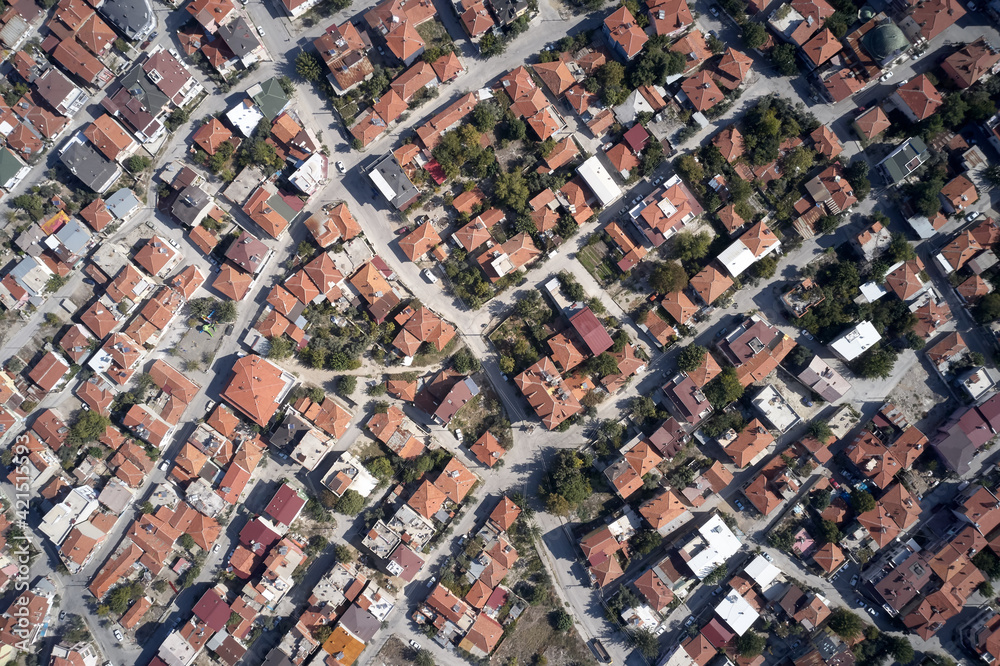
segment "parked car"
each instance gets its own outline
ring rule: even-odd
[[[116,629],[114,629],[113,633],[116,639],[120,642],[124,640],[124,637],[120,630]]]
[[[716,596],[722,593],[724,589],[723,586],[719,586],[713,591],[712,596]]]
[[[414,640],[410,639],[409,644],[413,649],[418,650],[422,649],[420,644]]]
[[[341,174],[346,173],[346,168],[343,162],[342,161],[338,161],[335,163],[336,167]]]
[[[408,226],[404,226],[397,230],[397,234],[402,235],[408,234],[410,230]]]
[[[65,611],[60,611],[59,614],[59,620],[64,620],[66,613]]]
[[[438,278],[433,272],[430,268],[422,270],[422,275],[431,283],[433,284],[438,282]]]
[[[868,613],[874,617],[878,617],[879,616],[879,612],[873,607],[875,606],[871,606],[867,609]]]
[[[859,575],[854,575],[851,580],[850,583],[851,587],[855,587],[857,584],[859,579]]]
[[[767,553],[765,552],[761,555],[769,562],[773,562],[773,558]]]
[[[970,212],[966,214],[965,219],[966,222],[970,222],[974,220],[978,217],[980,213],[977,211],[970,211]]]
[[[688,617],[684,623],[684,626],[687,627],[693,624],[696,618],[692,615]]]
[[[462,442],[464,437],[462,430],[460,428],[456,428],[454,432],[454,434],[456,438],[459,442]]]
[[[214,553],[215,553],[219,551],[221,546],[221,544],[217,543],[213,546],[212,551]]]
[[[739,511],[743,511],[744,510],[744,506],[740,500],[736,499],[735,501],[734,499],[734,504]]]
[[[856,600],[856,604],[859,608],[863,609],[867,609],[866,603],[861,598],[857,598]]]
[[[892,78],[894,74],[891,70],[880,77],[880,82],[885,82]]]
[[[719,17],[720,14],[718,9],[715,5],[711,5],[713,6],[710,6],[710,10],[711,14],[715,17]]]
[[[257,31],[260,36],[265,36],[265,31],[263,27],[264,26],[257,26]]]
[[[978,7],[976,3],[974,2],[970,2],[966,5],[970,11],[977,11]]]
[[[430,588],[433,587],[437,580],[436,576],[432,576],[427,582],[426,587]]]

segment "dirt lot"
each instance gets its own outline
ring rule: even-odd
[[[574,664],[597,664],[590,651],[576,631],[566,633],[555,631],[545,616],[547,611],[539,607],[529,607],[519,619],[515,631],[504,639],[493,658],[494,663],[508,663],[511,657],[517,657],[517,664],[534,664],[537,654],[544,654],[549,666],[560,666]]]
[[[916,425],[923,433],[929,433],[948,414],[956,407],[956,402],[940,378],[935,374],[927,371],[926,365],[922,362],[912,365],[887,399],[904,413],[911,424]]]

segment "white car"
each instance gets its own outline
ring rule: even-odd
[[[212,551],[214,553],[215,553],[219,551],[221,546],[222,545],[217,543],[213,546]]]
[[[433,272],[430,268],[422,270],[422,275],[431,283],[433,284],[438,282],[438,278]]]
[[[413,649],[418,650],[422,649],[420,644],[414,640],[409,640],[409,644]]]
[[[265,36],[265,31],[263,27],[264,26],[257,26],[257,31],[260,36]]]
[[[124,640],[124,637],[122,633],[118,629],[114,629],[113,633],[116,639],[120,642]]]
[[[970,212],[966,214],[965,219],[966,222],[970,222],[974,220],[979,216],[979,212],[977,211],[970,211]]]
[[[341,174],[346,173],[346,168],[343,162],[341,161],[337,161],[336,163],[336,167]]]
[[[461,429],[457,428],[456,428],[454,432],[456,439],[460,442],[464,441],[463,440],[463,433]]]
[[[889,71],[879,78],[881,82],[885,82],[892,78],[894,74],[892,71]]]

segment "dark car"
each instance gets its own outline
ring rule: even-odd
[[[231,324],[226,327],[225,334],[228,335],[232,335],[234,331],[234,326],[235,325]]]

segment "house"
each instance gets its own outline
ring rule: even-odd
[[[212,44],[219,48],[220,54],[224,45],[226,52],[236,58],[243,66],[248,68],[258,63],[266,57],[266,50],[261,42],[255,29],[243,16],[238,16],[236,19],[224,25],[220,25],[217,30],[218,40]],[[246,92],[253,97],[252,88]],[[273,120],[273,116],[268,116],[268,120]]]
[[[799,381],[829,402],[834,402],[844,397],[851,387],[850,383],[841,375],[833,369],[819,356],[814,356],[811,362],[798,376]]]
[[[911,122],[918,122],[928,118],[935,113],[943,103],[942,97],[925,73],[921,74],[896,89],[889,99]]]
[[[843,361],[849,362],[854,360],[881,340],[881,336],[870,322],[863,321],[842,334],[829,344],[830,349]]]
[[[153,277],[162,277],[173,271],[179,264],[183,257],[180,251],[176,249],[167,241],[160,237],[154,235],[143,243],[134,258],[135,262]]]
[[[546,427],[551,430],[567,419],[581,411],[582,407],[575,396],[567,387],[561,376],[550,359],[545,357],[524,371],[515,378],[515,383]]]
[[[416,130],[419,142],[428,154],[436,147],[444,133],[456,127],[465,120],[479,102],[479,96],[475,93],[470,93],[460,98],[430,119]]]
[[[951,214],[959,214],[978,200],[978,193],[974,184],[966,175],[962,174],[957,176],[946,184],[942,189],[940,193],[944,210]]]
[[[663,386],[663,391],[671,404],[684,421],[692,425],[696,425],[705,419],[712,411],[711,405],[704,394],[691,377],[680,372]]]
[[[858,134],[865,139],[870,141],[875,139],[892,125],[881,106],[874,106],[856,117],[853,122],[853,127]]]
[[[993,68],[1000,60],[1000,52],[983,37],[973,42],[968,44],[960,50],[946,58],[941,65],[942,69],[958,88],[967,89],[977,82]]]
[[[46,392],[52,392],[62,383],[66,374],[70,371],[70,366],[61,355],[49,350],[32,368],[28,374],[29,379],[42,390]]]
[[[959,270],[983,249],[971,232],[967,230],[962,232],[945,245],[935,257],[941,269],[947,274]]]
[[[468,36],[475,41],[484,34],[496,28],[496,23],[487,8],[485,3],[480,0],[460,0],[461,10],[459,16],[460,21]]]
[[[887,181],[892,184],[898,186],[904,181],[928,159],[930,154],[926,145],[919,137],[911,137],[902,143],[879,163],[878,167],[882,172]]]
[[[832,130],[826,125],[821,125],[809,135],[813,141],[816,152],[823,156],[831,160],[841,153],[843,149],[836,136]]]
[[[906,12],[905,18],[898,23],[911,41],[918,42],[925,40],[930,41],[939,35],[946,29],[962,18],[966,13],[965,8],[956,0],[915,0],[904,5]]]
[[[313,45],[323,59],[329,71],[327,78],[338,95],[343,95],[374,76],[374,68],[367,55],[371,45],[367,33],[359,30],[352,22],[346,21],[338,26],[333,26],[313,41]]]
[[[824,28],[803,45],[802,49],[805,54],[814,67],[818,67],[829,60],[843,49],[841,42],[837,39],[829,29]]]
[[[429,221],[417,227],[399,242],[399,246],[401,250],[411,261],[416,262],[422,258],[434,247],[441,243],[441,239],[437,232]]]
[[[35,85],[38,95],[56,112],[67,118],[71,118],[90,101],[90,96],[74,84],[56,68],[50,68],[35,81]]]
[[[627,7],[622,6],[605,19],[603,29],[614,52],[629,62],[640,53],[648,39],[647,35],[638,25],[634,17]]]
[[[568,67],[564,61],[558,59],[547,63],[538,63],[532,66],[535,73],[542,81],[555,98],[559,98],[572,86],[576,83],[576,80]]]
[[[541,255],[541,251],[536,247],[530,235],[521,232],[499,246],[494,246],[479,256],[477,260],[489,279],[493,282],[497,282],[506,275],[513,273],[533,261]]]
[[[419,192],[410,180],[392,153],[388,153],[373,164],[365,173],[386,200],[397,210],[406,210],[419,196]]]
[[[641,441],[639,444],[626,452],[622,458],[607,467],[604,473],[610,484],[622,498],[626,499],[643,487],[643,477],[655,469],[663,459],[650,445]]]
[[[737,467],[743,468],[754,464],[762,458],[767,448],[774,442],[774,438],[758,419],[753,419],[734,440],[724,447],[724,451]]]
[[[686,30],[688,26],[693,25],[693,17],[686,0],[656,0],[648,5],[649,18],[655,34],[670,37],[678,36]]]
[[[442,352],[455,335],[455,328],[425,307],[415,312],[405,322],[393,342],[394,346],[408,356],[413,356],[418,352],[421,345],[427,343]]]
[[[745,54],[728,46],[722,57],[715,67],[716,80],[718,84],[730,91],[735,90],[745,82],[753,66],[753,60]]]
[[[193,142],[197,145],[210,156],[215,154],[222,143],[231,142],[233,135],[231,131],[217,118],[213,117],[199,128],[192,137]]]
[[[52,59],[70,74],[86,84],[98,88],[103,88],[112,78],[111,72],[79,42],[67,39],[60,41],[50,53]]]
[[[814,203],[823,207],[829,215],[835,215],[848,209],[857,202],[851,183],[846,179],[843,167],[837,162],[822,171],[805,185],[807,191]]]
[[[125,3],[103,2],[98,5],[98,10],[111,25],[133,42],[144,42],[156,27],[156,16],[149,0],[139,0],[135,2]]]
[[[112,186],[122,175],[122,169],[116,164],[108,160],[89,145],[84,143],[76,135],[63,147],[59,157],[64,166],[87,187],[96,193],[101,194]]]
[[[292,19],[296,19],[304,14],[314,7],[319,4],[319,0],[281,0],[281,4]]]
[[[723,101],[724,97],[708,71],[702,70],[693,76],[686,79],[681,83],[681,89],[692,107],[697,111],[704,112]]]
[[[862,431],[854,441],[845,450],[848,459],[867,477],[879,488],[883,490],[887,488],[897,473],[901,471],[902,467],[889,450],[885,448],[877,437],[868,431]]]
[[[138,145],[126,131],[108,114],[104,114],[88,126],[84,131],[86,138],[108,159],[114,161],[120,161],[134,153],[138,149]]]
[[[857,251],[863,256],[866,261],[871,261],[884,252],[890,245],[892,238],[891,232],[878,221],[874,221],[860,233],[851,237],[852,244]]]
[[[733,286],[732,280],[726,275],[713,266],[707,266],[690,280],[690,286],[698,295],[704,303],[709,305],[723,295],[727,290]]]
[[[252,354],[238,359],[234,363],[232,373],[222,394],[223,398],[239,411],[261,426],[266,426],[278,408],[281,402],[294,383],[294,378],[269,361]]]

